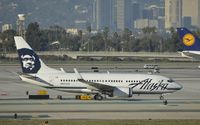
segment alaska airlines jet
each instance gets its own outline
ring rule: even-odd
[[[18,75],[22,80],[27,82],[47,88],[67,92],[82,93],[94,95],[94,99],[99,100],[103,99],[103,95],[107,95],[111,97],[115,96],[118,97],[131,97],[135,94],[159,94],[164,99],[162,95],[168,93],[172,93],[178,90],[182,89],[182,86],[171,79],[163,76],[146,74],[139,74],[117,73],[79,73],[76,68],[73,73],[67,73],[62,70],[57,70],[49,67],[43,63],[43,62],[34,51],[22,37],[17,36],[14,37],[22,69],[22,73]]]
[[[188,29],[184,28],[177,28],[177,33],[178,31],[179,38],[182,42],[184,47],[182,53],[181,51],[182,56],[192,57],[193,58],[198,60],[199,58],[200,60],[200,39],[190,31]]]

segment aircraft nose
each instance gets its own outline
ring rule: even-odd
[[[182,85],[178,83],[174,83],[174,86],[175,90],[180,90],[184,87]]]
[[[176,90],[181,90],[183,87],[181,84],[177,83],[174,82],[171,86],[171,87],[166,88],[169,90],[173,90],[178,91]]]

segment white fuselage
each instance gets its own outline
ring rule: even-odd
[[[182,52],[182,56],[193,57],[200,57],[200,51],[194,51],[190,50],[186,51],[187,50],[183,51]]]
[[[175,81],[170,81],[170,79],[166,77],[157,75],[139,74],[116,73],[115,73],[81,73],[81,74],[84,79],[85,80],[89,82],[98,83],[111,86],[118,88],[123,87],[132,88],[133,92],[133,94],[154,94],[171,93],[181,89],[183,87],[179,84],[174,82]],[[66,92],[87,93],[96,93],[97,90],[86,84],[78,81],[75,73],[69,73],[59,72],[61,73],[52,74],[54,73],[50,74],[43,73],[35,75],[36,79],[29,79],[28,77],[24,77],[23,75],[20,76],[24,81],[38,85],[44,87]]]

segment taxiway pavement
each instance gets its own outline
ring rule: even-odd
[[[172,78],[183,85],[183,89],[174,93],[164,96],[168,101],[168,105],[163,105],[161,100],[159,100],[159,95],[136,95],[131,99],[117,99],[117,98],[100,101],[89,100],[82,101],[74,99],[75,94],[60,92],[52,90],[47,90],[51,98],[50,100],[29,100],[26,94],[27,90],[30,93],[35,93],[39,90],[45,90],[43,88],[25,83],[21,81],[15,73],[21,70],[19,66],[5,65],[0,65],[0,119],[13,118],[14,113],[17,113],[19,118],[26,119],[34,118],[55,119],[200,119],[200,70],[198,69],[191,63],[191,67],[180,66],[177,68],[173,68],[176,66],[169,66],[169,69],[166,65],[162,70],[162,66],[159,74]],[[131,72],[135,73],[136,71],[142,73],[147,73],[147,70],[142,69],[142,67],[127,68],[118,66],[109,68],[110,72],[120,72],[124,71]],[[73,72],[72,67],[67,66],[63,67],[66,71]],[[89,71],[89,66],[82,66],[80,72],[85,71],[83,70]],[[64,99],[60,100],[56,99],[57,95],[62,95]],[[102,72],[106,71],[106,65],[104,68],[102,65]],[[53,66],[58,68],[61,66]]]

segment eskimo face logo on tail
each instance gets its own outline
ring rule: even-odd
[[[192,34],[188,33],[189,34],[185,34],[183,37],[183,41],[184,45],[188,46],[192,46],[195,42],[195,38]]]
[[[21,64],[23,72],[24,73],[37,73],[41,66],[39,59],[39,58],[35,53],[33,50],[22,48],[24,49],[20,49],[18,50],[19,56],[19,57]]]
[[[32,70],[34,69],[35,65],[33,64],[35,64],[34,60],[35,62],[35,57],[34,56],[26,55],[21,55],[22,65],[24,68]]]

